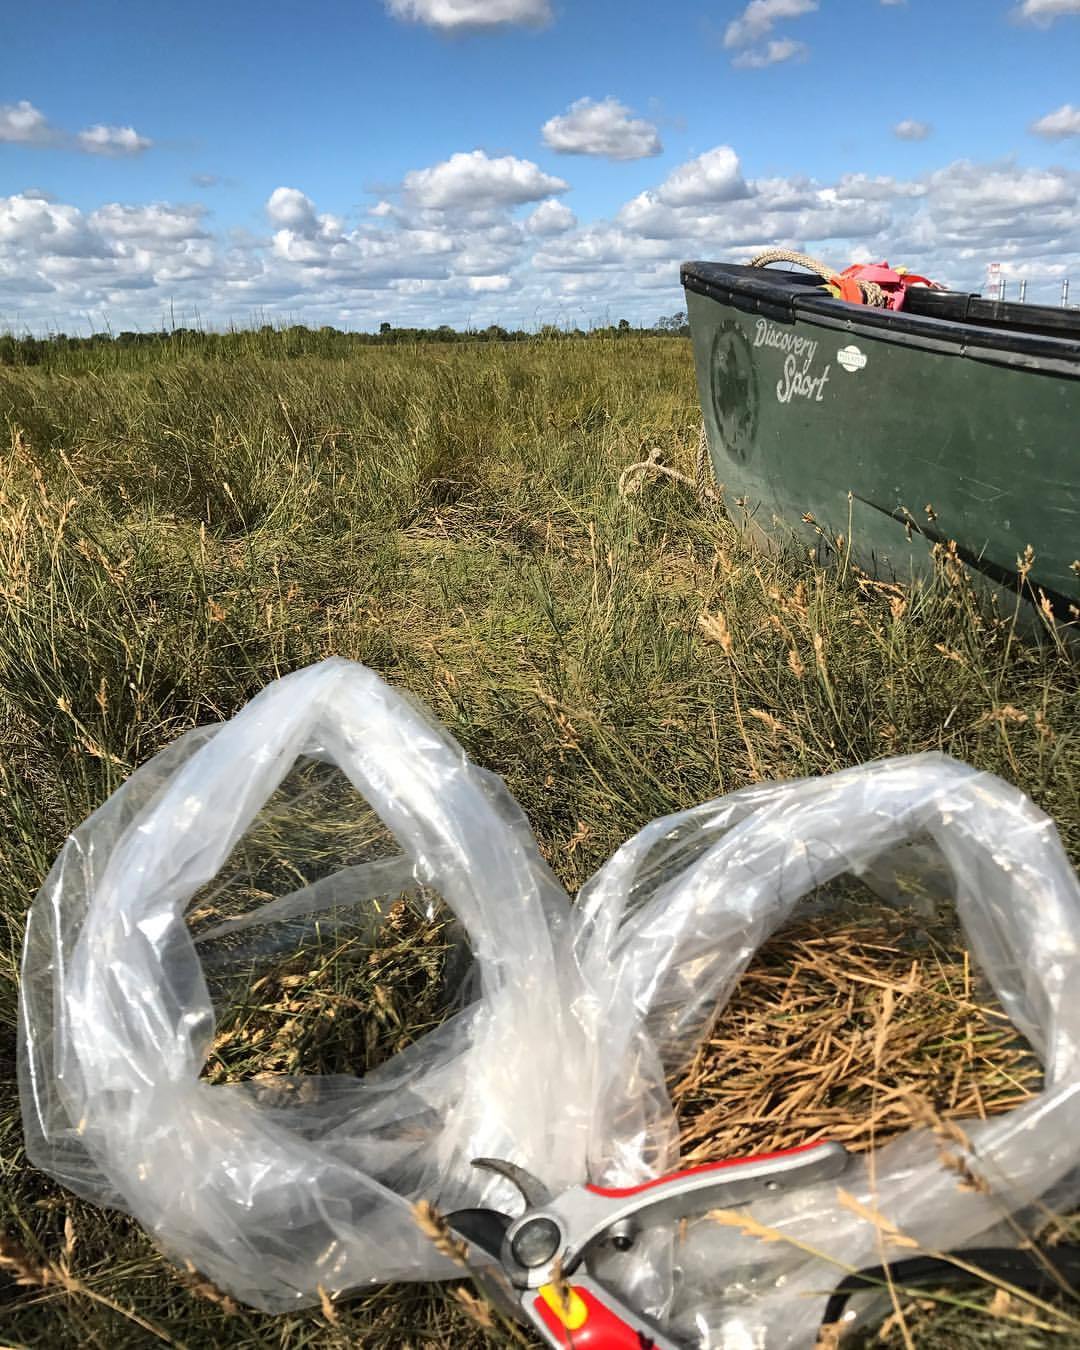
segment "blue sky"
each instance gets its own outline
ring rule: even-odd
[[[836,264],[887,256],[955,285],[980,287],[988,261],[1000,261],[1011,284],[1027,277],[1029,298],[1053,300],[1067,274],[1080,282],[1080,0],[455,0],[328,0],[175,6],[57,0],[6,17],[0,53],[0,324],[32,330],[155,327],[163,314],[215,324],[263,319],[369,327],[391,323],[514,324],[652,319],[681,307],[677,263],[687,257],[741,258],[774,242],[809,249]]]

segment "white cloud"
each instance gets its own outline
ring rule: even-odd
[[[98,124],[85,129],[74,136],[51,125],[43,113],[26,99],[16,103],[0,105],[0,143],[13,143],[33,146],[67,148],[90,154],[117,157],[137,155],[151,147],[152,141],[136,132],[133,128]]]
[[[500,293],[509,290],[512,284],[512,278],[507,275],[481,275],[468,277],[467,282],[469,290],[476,293]]]
[[[302,235],[313,234],[318,230],[318,220],[313,202],[302,191],[290,187],[280,186],[274,189],[267,201],[265,209],[270,220],[275,225],[293,230]]]
[[[543,202],[527,217],[524,223],[527,230],[538,236],[550,236],[562,233],[577,226],[577,219],[573,211],[563,203],[552,199]]]
[[[1053,207],[1070,206],[1076,202],[1078,175],[1052,169],[1020,169],[1010,162],[995,165],[977,164],[970,161],[959,161],[931,174],[927,178],[928,188],[935,201],[954,213],[986,211],[991,214],[1003,210],[1007,212],[1040,211]]]
[[[91,226],[103,235],[113,239],[136,240],[177,241],[206,238],[207,234],[201,225],[206,209],[200,205],[176,205],[160,203],[143,206],[110,203],[92,212],[87,218]]]
[[[893,126],[893,133],[899,139],[911,141],[921,141],[927,139],[933,130],[930,124],[914,119],[905,119]]]
[[[157,326],[163,307],[174,301],[179,322],[244,323],[260,312],[274,320],[376,327],[386,319],[399,326],[454,324],[519,326],[600,320],[613,303],[634,322],[679,308],[678,264],[689,257],[745,260],[761,248],[780,244],[815,254],[834,265],[887,258],[959,287],[980,288],[988,256],[1029,281],[1029,298],[1054,301],[1062,275],[1080,275],[1080,172],[1024,166],[1014,161],[950,164],[916,177],[854,173],[820,180],[805,175],[745,179],[733,150],[718,146],[627,201],[615,217],[578,226],[567,206],[547,196],[523,222],[514,218],[514,202],[468,209],[420,205],[406,194],[389,212],[373,217],[363,208],[346,218],[324,210],[298,187],[279,189],[267,198],[267,234],[213,229],[211,217],[198,205],[109,203],[89,212],[28,193],[0,199],[0,322],[16,322],[39,331],[107,320],[114,329]]]
[[[819,189],[816,194],[817,201],[828,199],[840,201],[852,200],[859,201],[886,201],[922,197],[928,193],[924,183],[910,180],[900,180],[887,175],[870,176],[863,174],[844,174],[837,182],[835,189]]]
[[[132,156],[140,154],[152,146],[153,142],[149,138],[139,135],[131,126],[123,127],[97,124],[78,133],[76,140],[77,147],[86,153],[114,157]]]
[[[729,49],[747,46],[768,36],[778,21],[799,17],[818,10],[817,0],[750,0],[743,14],[729,23],[724,36],[724,46]]]
[[[566,113],[553,117],[544,124],[542,131],[544,143],[557,153],[595,155],[621,161],[645,158],[660,154],[663,148],[656,125],[646,120],[632,117],[631,110],[614,97],[610,96],[598,102],[585,97],[572,103]]]
[[[1032,124],[1030,129],[1033,133],[1051,139],[1058,139],[1080,135],[1080,109],[1074,107],[1070,104],[1064,104],[1062,107],[1046,115]]]
[[[92,257],[107,251],[103,240],[88,229],[82,213],[73,206],[49,202],[36,195],[17,194],[6,198],[0,197],[0,248],[26,250],[32,253]]]
[[[20,100],[17,104],[0,104],[0,143],[12,143],[34,145],[43,145],[55,142],[59,134],[50,126],[44,115],[28,101]]]
[[[481,150],[455,153],[446,161],[431,167],[407,172],[404,181],[405,193],[420,207],[438,209],[481,209],[485,207],[518,205],[567,191],[569,186],[565,181],[544,173],[534,162],[509,156],[490,158]]]
[[[681,165],[671,172],[657,190],[656,197],[668,206],[681,206],[700,203],[734,200],[747,195],[747,189],[742,173],[738,156],[730,146],[720,145]]]
[[[550,21],[552,17],[549,0],[387,0],[386,8],[393,17],[408,21],[418,22],[441,31],[451,32],[474,31],[512,26],[542,26]]]
[[[756,50],[750,49],[741,52],[733,58],[732,63],[736,68],[757,69],[795,59],[805,59],[809,50],[805,43],[786,38],[770,40],[765,47]]]
[[[1022,21],[1029,21],[1043,27],[1049,26],[1056,18],[1073,14],[1080,14],[1080,0],[1024,0],[1012,11],[1013,17]]]
[[[597,223],[571,235],[561,237],[544,243],[533,259],[534,266],[542,271],[565,272],[593,272],[626,267],[636,259],[668,256],[670,249],[665,245],[604,223]]]

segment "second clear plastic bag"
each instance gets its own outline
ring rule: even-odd
[[[1057,1205],[1080,1196],[1080,887],[1050,819],[1016,788],[938,753],[873,762],[832,776],[752,787],[649,825],[622,847],[584,888],[575,910],[575,947],[592,1027],[590,1175],[621,1186],[678,1166],[678,1133],[664,1084],[684,1066],[759,946],[789,919],[800,899],[845,873],[868,877],[880,889],[912,866],[948,879],[967,944],[1005,1011],[1044,1065],[1041,1094],[1003,1117],[960,1123],[971,1150],[919,1129],[852,1161],[841,1185],[825,1183],[753,1204],[753,1217],[772,1234],[753,1236],[705,1217],[607,1272],[629,1297],[698,1346],[813,1346],[829,1293],[847,1271],[910,1255],[910,1238],[926,1251],[946,1252],[973,1243],[1053,1190]],[[1004,1244],[1019,1240],[1006,1225]]]

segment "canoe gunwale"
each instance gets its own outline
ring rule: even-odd
[[[862,335],[869,339],[959,356],[994,365],[1001,365],[1060,378],[1080,379],[1080,341],[912,313],[855,306],[822,293],[820,279],[806,274],[758,271],[758,275],[744,275],[752,269],[724,264],[691,261],[681,266],[683,288],[746,312],[787,323],[803,322]]]

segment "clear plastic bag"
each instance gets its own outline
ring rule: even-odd
[[[592,1063],[589,1168],[611,1184],[630,1183],[678,1164],[677,1129],[663,1085],[685,1062],[757,949],[790,917],[799,899],[843,873],[854,873],[902,901],[911,897],[893,882],[913,866],[934,886],[947,874],[967,943],[1005,1011],[1044,1064],[1044,1091],[1004,1117],[961,1123],[972,1150],[950,1143],[951,1163],[931,1130],[911,1131],[872,1153],[853,1158],[841,1184],[847,1193],[929,1251],[949,1251],[974,1243],[1051,1191],[1058,1206],[1080,1196],[1080,887],[1051,821],[1014,787],[938,753],[879,761],[827,777],[752,787],[649,825],[621,848],[584,888],[575,910],[575,950],[590,1000]],[[767,1241],[705,1218],[689,1224],[674,1250],[670,1240],[605,1272],[632,1302],[652,1311],[691,1344],[736,1348],[813,1346],[829,1292],[846,1272],[912,1254],[847,1204],[833,1181],[753,1204],[753,1218],[781,1236]],[[986,1185],[985,1193],[965,1185],[964,1168]],[[1009,1227],[994,1240],[1015,1244],[1018,1233]]]
[[[934,753],[878,762],[825,778],[754,787],[651,824],[622,847],[585,887],[574,909],[540,856],[523,815],[497,779],[472,765],[446,733],[364,667],[335,659],[275,682],[223,727],[192,732],[148,763],[69,839],[31,910],[23,966],[19,1065],[29,1157],[84,1197],[132,1212],[166,1249],[253,1306],[281,1311],[366,1283],[456,1274],[415,1227],[409,1204],[425,1198],[444,1210],[483,1202],[514,1211],[513,1192],[469,1166],[473,1156],[503,1156],[560,1188],[583,1180],[628,1185],[677,1166],[677,1130],[665,1083],[689,1057],[756,950],[789,916],[802,895],[847,871],[887,888],[914,854],[950,877],[965,935],[1004,1008],[1045,1063],[1045,1091],[1011,1115],[966,1126],[985,1193],[962,1190],[931,1134],[916,1131],[851,1164],[844,1188],[931,1250],[966,1245],[1053,1188],[1059,1204],[1071,1196],[1080,1143],[1074,1096],[1080,1084],[1080,890],[1050,820],[1008,784]],[[472,1001],[371,1074],[221,1084],[199,1078],[215,1031],[215,1003],[257,959],[270,959],[324,925],[377,923],[383,901],[410,889],[440,895],[458,919],[473,955]],[[765,1242],[700,1219],[679,1235],[657,1231],[602,1273],[691,1344],[731,1347],[812,1345],[828,1293],[846,1269],[896,1255],[877,1228],[841,1203],[834,1183],[754,1204],[754,1216],[792,1240]],[[340,865],[241,914],[193,929],[184,912],[216,879],[297,762],[343,775],[397,841],[398,853]]]
[[[24,953],[20,1019],[20,1075],[28,1156],[86,1199],[128,1210],[177,1260],[192,1262],[223,1288],[261,1309],[282,1310],[318,1300],[319,1286],[330,1292],[382,1280],[440,1278],[459,1272],[415,1226],[409,1203],[424,1198],[452,1208],[485,1193],[484,1176],[469,1165],[477,1155],[516,1156],[533,1169],[570,1179],[582,1172],[585,1131],[576,1105],[550,1088],[560,1080],[574,990],[569,987],[568,898],[542,859],[521,811],[497,778],[473,766],[453,740],[410,701],[359,664],[332,660],[280,679],[220,728],[193,731],[150,761],[69,838],[31,910]],[[250,944],[232,948],[226,940],[258,932],[271,958],[279,944],[264,937],[280,924],[295,938],[298,920],[365,912],[410,885],[436,891],[456,915],[471,945],[478,998],[362,1081],[345,1075],[291,1079],[211,1085],[199,1077],[214,1037],[215,1011],[207,974],[221,990],[252,957]],[[335,765],[391,831],[402,852],[334,874],[195,935],[184,918],[190,901],[215,879],[297,761]],[[487,1183],[487,1193],[505,1200],[505,1183]]]

